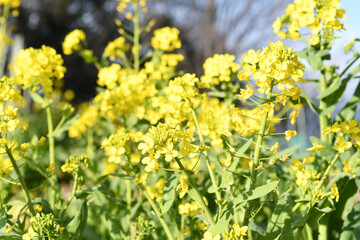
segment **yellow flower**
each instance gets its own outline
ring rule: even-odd
[[[345,141],[343,136],[338,136],[336,139],[336,144],[332,148],[338,151],[338,153],[344,153],[344,151],[350,148],[351,148],[352,144],[350,141],[345,142]]]
[[[238,95],[237,96],[242,99],[249,99],[252,95],[253,97],[254,90],[247,85],[246,87],[246,91],[245,89],[240,89],[240,94]]]
[[[272,145],[270,150],[275,154],[277,153],[279,147],[279,143],[277,141],[273,146]]]
[[[330,197],[331,199],[335,199],[336,202],[340,201],[339,200],[339,193],[336,183],[333,183],[331,186],[331,193]]]
[[[316,35],[317,36],[312,36],[308,37],[308,42],[309,40],[310,44],[314,46],[318,44],[319,42],[320,44],[320,37]]]
[[[82,30],[76,29],[74,30],[68,34],[66,36],[63,43],[62,48],[63,46],[63,51],[65,55],[70,55],[74,52],[72,51],[79,51],[82,47],[81,43],[86,41],[86,36],[84,31]]]
[[[203,238],[200,240],[220,240],[221,238],[222,237],[218,234],[214,236],[212,236],[211,232],[207,231],[204,233],[204,234]]]
[[[311,151],[311,155],[312,154],[317,151],[319,150],[326,149],[326,147],[320,144],[319,144],[315,141],[313,142],[312,143],[313,147],[306,149],[306,151]]]
[[[296,117],[297,117],[299,113],[297,109],[293,109],[295,110],[290,114],[289,119],[291,119],[291,123],[293,126],[296,122]]]
[[[31,48],[20,50],[18,54],[14,59],[14,64],[13,68],[14,74],[17,84],[22,85],[24,89],[28,89],[33,91],[37,91],[41,86],[41,92],[45,94],[50,94],[53,90],[53,81],[63,78],[66,69],[63,65],[63,61],[62,56],[56,53],[55,49],[43,45],[41,49],[37,49]]]
[[[214,56],[206,59],[203,65],[204,71],[204,76],[201,77],[201,83],[207,88],[208,84],[212,84],[216,85],[220,83],[221,82],[230,82],[230,81],[235,73],[239,70],[240,66],[236,63],[234,62],[235,58],[235,56],[234,55],[226,54],[215,54]]]
[[[22,143],[20,146],[20,148],[24,151],[26,151],[29,146],[29,143]]]
[[[43,146],[45,144],[46,138],[43,136],[42,136],[39,141],[38,144],[39,146]]]
[[[288,130],[286,131],[285,132],[285,139],[288,141],[290,141],[291,137],[293,137],[297,135],[297,132],[296,131]]]
[[[188,191],[189,184],[187,176],[185,174],[181,174],[183,175],[180,175],[179,180],[179,184],[176,189],[176,191],[180,189],[182,190],[180,192],[179,195],[180,198],[184,197],[184,196]]]
[[[180,33],[179,30],[173,27],[163,27],[165,28],[158,29],[154,31],[154,35],[152,39],[151,40],[151,44],[154,49],[158,49],[166,51],[172,51],[181,47],[181,42],[178,37],[179,33]]]
[[[345,159],[344,164],[343,170],[344,172],[349,174],[353,177],[355,177],[355,175],[352,171],[351,167],[349,166],[348,159]]]

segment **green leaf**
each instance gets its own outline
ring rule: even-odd
[[[312,207],[308,213],[309,217],[307,221],[307,224],[313,229],[317,229],[319,226],[319,220],[327,213],[331,212],[332,210],[332,209],[328,207],[321,209],[320,209],[316,207]]]
[[[349,120],[354,119],[356,109],[360,102],[360,84],[358,84],[356,89],[354,93],[350,99],[340,112],[338,114],[335,118],[336,121],[345,121]]]
[[[163,201],[164,201],[163,207],[162,210],[162,215],[164,214],[171,208],[176,197],[176,192],[177,182],[178,180],[175,174],[169,178],[164,187]]]
[[[332,238],[339,239],[342,231],[343,226],[349,214],[353,209],[356,196],[358,189],[355,179],[351,178],[347,175],[344,174],[334,178],[328,185],[327,191],[330,191],[331,185],[335,182],[337,186],[339,191],[339,201],[337,202],[334,201],[335,210],[330,214],[328,223],[326,224],[332,226],[331,231]]]
[[[7,219],[6,213],[4,209],[2,212],[1,210],[0,217],[0,231],[5,230]]]
[[[28,92],[33,100],[35,102],[39,104],[44,108],[45,108],[47,104],[46,103],[43,97],[42,97],[37,93],[32,91],[28,91]]]
[[[53,136],[56,138],[60,138],[62,134],[66,131],[72,126],[74,122],[80,118],[80,116],[81,115],[77,114],[76,115],[72,117],[72,118],[68,120],[58,129],[53,133]]]
[[[359,240],[360,238],[359,234],[357,233],[359,235],[354,235],[355,230],[356,230],[360,229],[360,202],[358,202],[352,210],[346,217],[344,224],[342,228],[342,231],[339,239],[342,240],[352,240],[354,239]]]
[[[66,227],[66,228],[69,232],[73,234],[72,239],[81,239],[81,236],[84,229],[86,225],[88,213],[88,207],[86,201],[84,201],[81,206],[79,211],[75,217],[72,220]]]
[[[231,219],[232,219],[233,213],[233,205],[232,203],[228,203],[224,208],[221,214],[219,221],[213,226],[209,227],[208,231],[209,230],[213,236],[219,234],[223,233],[227,228]]]
[[[105,215],[108,227],[109,232],[113,240],[121,240],[123,239],[121,233],[121,228],[122,230],[121,224],[119,220],[119,217],[116,217],[108,213],[106,214]]]
[[[251,139],[243,145],[236,153],[234,157],[233,161],[231,165],[228,169],[233,172],[235,171],[239,162],[240,158],[248,149],[251,145],[252,143],[252,139]]]
[[[299,52],[299,57],[307,60],[314,72],[318,70],[322,70],[325,66],[323,62],[323,60],[328,59],[330,59],[329,51],[331,50],[327,49],[319,50],[317,48],[313,47],[309,47]]]
[[[342,85],[340,81],[337,81],[335,85],[328,87],[325,91],[321,92],[318,94],[317,99],[322,99],[332,94],[339,89],[341,85]]]
[[[237,205],[243,203],[243,202],[252,200],[260,198],[264,196],[273,191],[277,186],[279,182],[280,181],[274,181],[256,188],[252,191],[251,190],[241,195],[240,193],[234,200],[234,204]]]
[[[293,239],[293,234],[291,225],[292,209],[292,202],[290,194],[287,194],[281,198],[280,199],[277,203],[273,213],[272,214],[270,221],[267,227],[265,240],[266,239],[270,240],[275,239],[280,233],[281,235],[281,239]]]
[[[336,155],[336,151],[332,148],[332,145],[326,142],[322,141],[319,139],[313,136],[310,136],[310,141],[313,142],[311,143],[316,142],[326,147],[326,149],[323,149],[319,150],[320,154],[330,163],[330,162],[334,157]]]
[[[262,223],[259,223],[251,221],[248,225],[249,229],[260,234],[261,236],[265,236],[266,234],[266,224]]]
[[[333,106],[330,106],[321,111],[320,116],[324,116],[329,115],[335,110],[336,106],[335,105],[331,105]]]

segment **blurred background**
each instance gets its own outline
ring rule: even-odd
[[[275,41],[280,39],[272,32],[272,24],[276,18],[284,14],[287,6],[292,0],[152,0],[147,2],[148,12],[142,16],[143,26],[152,19],[156,21],[154,29],[166,26],[173,26],[179,29],[183,46],[179,52],[185,56],[185,60],[180,66],[180,70],[201,75],[203,70],[202,66],[206,58],[210,57],[216,53],[227,53],[235,55],[239,63],[241,55],[251,49],[258,49],[267,45],[269,41]],[[120,14],[115,10],[119,2],[115,0],[23,0],[20,9],[20,14],[15,21],[16,30],[14,36],[15,48],[24,48],[31,47],[38,48],[42,45],[47,45],[56,49],[58,53],[62,53],[61,45],[67,33],[77,28],[83,29],[86,33],[89,48],[94,50],[94,54],[100,57],[107,43],[119,36],[114,20],[119,19],[126,25],[127,21],[124,14]],[[76,93],[75,103],[90,100],[95,94],[97,71],[93,65],[86,64],[79,55],[63,56],[66,69],[64,90],[71,89]],[[337,56],[330,61],[340,66],[340,71],[347,59],[343,53],[342,46],[352,38],[358,38],[360,34],[360,17],[358,13],[360,6],[360,1],[348,0],[341,0],[341,7],[346,10],[346,17],[344,23],[347,30],[343,32],[343,38],[336,41],[332,53]],[[317,132],[319,127],[314,114],[306,108],[302,112],[303,120],[298,120],[301,129],[306,129],[306,135],[312,135]],[[306,83],[302,88],[312,98],[317,101],[318,88],[312,83]],[[303,42],[285,41],[285,45],[300,50],[304,47]],[[350,83],[343,99],[339,104],[345,104],[354,90]],[[317,73],[310,72],[312,68],[308,68],[307,78],[317,78]],[[144,39],[148,41],[152,33]],[[302,136],[297,139],[302,142]],[[306,126],[308,122],[313,123]]]

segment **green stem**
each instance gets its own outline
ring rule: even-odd
[[[74,183],[72,191],[68,200],[60,215],[60,219],[63,219],[65,216],[66,212],[72,201],[74,197],[74,194],[77,190],[79,181],[78,183],[78,180],[79,179],[78,176],[77,172],[74,179]]]
[[[127,219],[129,229],[129,233],[131,233],[131,209],[132,197],[131,184],[131,180],[127,180],[126,183],[126,191],[127,207],[128,212]]]
[[[49,188],[48,197],[50,206],[54,209],[55,207],[57,191],[56,192],[57,187],[56,180],[56,175],[55,154],[55,143],[53,133],[54,133],[53,128],[53,123],[52,116],[51,105],[48,99],[46,100],[48,103],[46,107],[46,111],[48,126],[49,149],[49,166],[53,167],[54,171],[51,175],[49,179],[49,184],[50,184]]]
[[[329,125],[330,116],[326,115],[328,116],[319,116],[320,124],[321,141],[328,142],[328,135],[325,135],[324,132],[325,128]],[[324,92],[327,88],[327,83],[326,79],[325,72],[323,69],[321,72],[321,80],[320,82],[321,92]],[[320,103],[319,107],[322,111],[323,110],[327,108],[327,104],[324,98],[320,100]]]
[[[153,200],[149,195],[145,189],[140,185],[138,185],[141,189],[143,192],[145,196],[149,202],[155,213],[163,228],[164,229],[167,236],[169,240],[174,240],[174,238],[170,229],[166,222],[163,218],[159,209]]]
[[[20,184],[26,201],[29,209],[32,216],[35,216],[35,212],[30,196],[29,191],[26,185],[21,172],[13,156],[10,147],[9,149],[7,145],[5,145],[5,150],[13,166],[18,178]]]
[[[266,128],[267,124],[268,116],[268,112],[266,112],[263,117],[261,123],[259,134],[256,142],[254,154],[254,158],[253,163],[251,169],[251,174],[250,178],[251,180],[250,187],[250,191],[254,190],[256,185],[256,181],[258,172],[257,168],[260,162],[261,148]],[[247,226],[249,222],[251,210],[252,209],[254,205],[254,201],[249,201],[246,209],[242,226]],[[270,101],[271,97],[271,89],[267,96],[267,100]]]
[[[206,163],[207,167],[210,177],[212,183],[215,189],[216,198],[219,204],[223,203],[222,202],[221,192],[218,186],[213,169],[212,169],[210,160],[208,156],[206,151],[204,151],[204,152],[206,159]],[[202,135],[201,130],[197,117],[196,113],[194,108],[190,108],[192,109],[192,114],[200,141],[201,148],[205,146],[204,140]]]
[[[175,158],[176,162],[177,162],[181,169],[187,177],[191,186],[193,189],[197,199],[199,199],[200,203],[200,204],[205,212],[209,220],[211,225],[213,226],[216,224],[214,219],[202,196],[201,194],[196,187],[196,186],[192,178],[179,159]]]
[[[140,32],[139,15],[140,6],[139,8],[139,3],[137,2],[134,7],[134,50],[134,68],[136,73],[138,73],[140,68]]]
[[[315,191],[320,189],[328,178],[331,170],[334,165],[341,154],[337,153],[332,160],[325,171],[320,181],[317,186],[316,185]],[[319,239],[327,239],[323,237],[327,237],[327,227],[325,226],[323,226],[321,231],[322,231],[320,235],[319,234]],[[294,239],[297,240],[299,239],[304,226],[300,227],[299,228]],[[311,202],[308,211],[310,210],[310,208],[315,204]]]
[[[316,185],[315,191],[320,189],[324,183],[324,182],[328,180],[329,175],[332,168],[339,157],[340,155],[338,152],[334,157],[332,161],[331,160],[330,164],[325,171],[320,181],[317,186]]]
[[[47,120],[48,124],[48,129],[49,147],[49,154],[50,164],[52,164],[55,168],[55,145],[53,133],[53,125],[51,108],[51,104],[48,104],[46,107]]]
[[[296,240],[300,239],[301,234],[304,227],[305,226],[300,226],[302,227],[299,227],[294,238],[294,240]]]

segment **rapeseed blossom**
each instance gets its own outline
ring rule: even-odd
[[[206,59],[203,65],[204,70],[204,74],[201,78],[201,87],[209,87],[209,84],[217,85],[221,82],[229,82],[239,69],[241,67],[236,63],[234,61],[236,56],[228,54],[215,54],[214,56]]]
[[[40,91],[46,95],[49,95],[53,90],[53,82],[56,80],[62,79],[66,70],[66,69],[63,65],[63,61],[62,56],[56,53],[55,49],[43,45],[40,49],[35,49],[31,47],[27,49],[20,50],[18,54],[14,59],[13,72],[14,70],[14,76],[17,84],[21,85],[24,89],[36,92],[36,91]]]
[[[66,36],[62,45],[63,51],[65,55],[71,55],[75,50],[75,52],[81,50],[83,46],[82,45],[86,40],[86,36],[84,31],[79,29],[76,29],[74,30],[68,34]]]
[[[154,35],[151,40],[151,44],[154,49],[157,49],[165,51],[172,51],[176,49],[181,48],[181,42],[179,38],[178,37],[179,33],[180,33],[178,29],[173,27],[163,27],[165,28],[158,29],[154,31]]]
[[[286,14],[276,20],[273,24],[273,30],[280,38],[284,39],[288,36],[294,40],[298,40],[301,36],[299,31],[301,27],[308,27],[315,36],[309,36],[308,39],[311,44],[315,46],[321,42],[320,34],[322,29],[323,32],[338,30],[344,29],[343,24],[338,20],[344,18],[345,10],[340,8],[340,0],[329,0],[325,1],[319,0],[294,0],[294,4],[289,4],[286,10]],[[282,31],[284,24],[288,24],[286,32]]]

